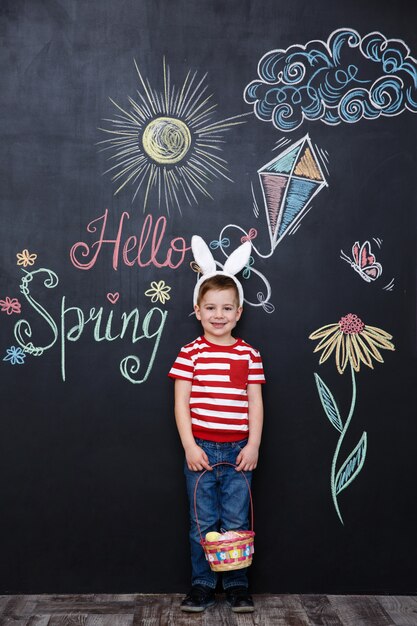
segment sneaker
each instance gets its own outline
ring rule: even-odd
[[[250,596],[246,587],[232,587],[226,591],[226,600],[227,604],[231,607],[232,611],[236,613],[242,613],[253,612],[255,609],[252,597]]]
[[[180,606],[181,610],[187,612],[201,612],[215,604],[215,600],[214,589],[204,585],[196,585],[191,588],[190,593],[185,597]]]

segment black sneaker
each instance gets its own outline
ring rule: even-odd
[[[185,597],[180,606],[181,610],[187,612],[201,612],[215,604],[215,600],[214,589],[204,585],[196,585],[191,588],[190,593]]]
[[[236,613],[246,613],[253,612],[255,609],[252,597],[250,596],[246,587],[233,587],[226,590],[226,600],[227,604],[231,607],[232,611]]]

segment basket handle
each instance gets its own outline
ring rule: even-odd
[[[201,479],[208,470],[204,470],[197,479],[194,491],[194,509],[196,521],[201,541],[202,543],[203,539],[198,518],[197,509],[197,491],[199,483]],[[251,522],[251,529],[253,532],[254,526],[254,522],[253,503],[251,489],[247,478],[245,474],[241,471],[240,473],[246,482],[248,488],[250,500]],[[220,465],[228,465],[234,468],[238,467],[234,464],[229,462],[219,462],[212,465],[212,468],[216,467]]]

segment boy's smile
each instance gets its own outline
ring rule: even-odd
[[[201,299],[199,305],[194,306],[197,319],[200,320],[204,330],[204,335],[207,340],[217,344],[228,345],[232,344],[235,340],[232,336],[232,331],[236,325],[241,316],[242,308],[238,306],[235,290],[231,289],[225,289],[221,290],[213,289],[209,289]]]

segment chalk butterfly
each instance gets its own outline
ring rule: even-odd
[[[372,254],[370,241],[365,241],[361,246],[357,240],[352,248],[352,259],[341,250],[341,258],[350,264],[353,268],[361,277],[361,278],[367,282],[375,281],[382,273],[382,268],[381,264],[377,262],[374,254]]]

